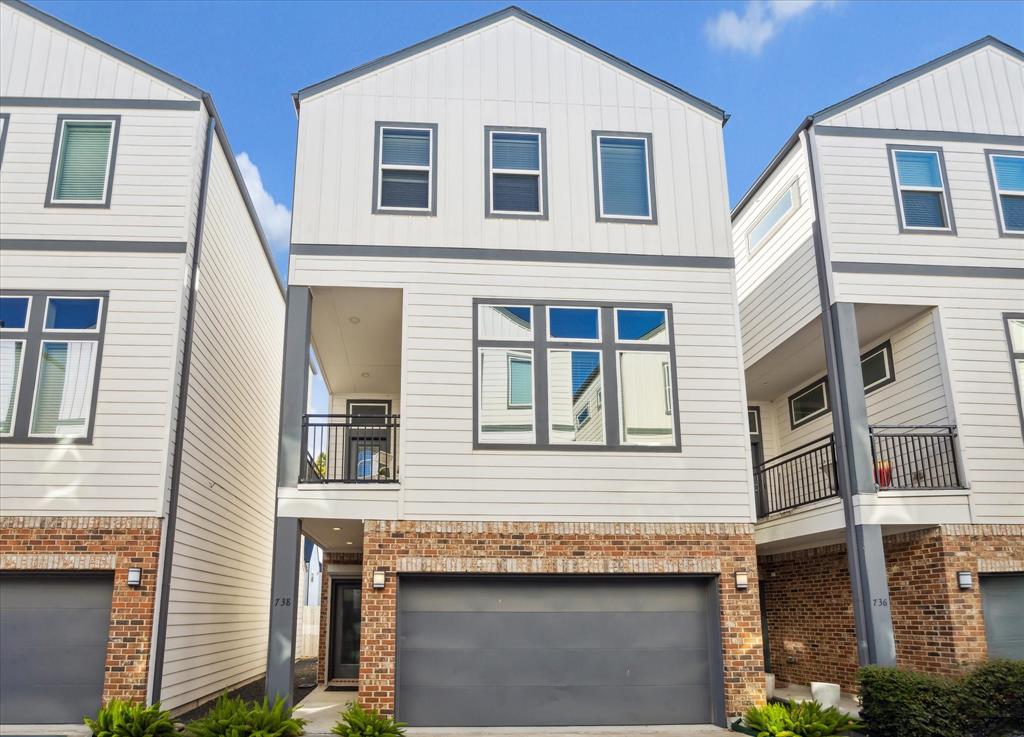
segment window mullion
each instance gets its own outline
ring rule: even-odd
[[[603,398],[602,402],[605,424],[605,437],[607,446],[612,449],[619,449],[622,444],[619,415],[618,376],[617,353],[615,342],[614,317],[614,307],[605,306],[601,308],[602,339],[600,345],[602,360]]]
[[[548,399],[548,352],[549,344],[547,340],[547,311],[543,303],[534,303],[532,311],[533,316],[534,382],[534,423],[536,444],[542,447],[550,444],[550,411]]]

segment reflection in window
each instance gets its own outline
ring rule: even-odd
[[[50,297],[47,302],[45,325],[45,330],[78,331],[93,331],[98,330],[100,310],[100,298]]]
[[[30,298],[26,296],[6,296],[0,298],[0,329],[15,330],[26,330],[30,302]]]
[[[504,443],[530,443],[534,441],[533,385],[532,351],[528,349],[490,347],[479,349],[479,438],[481,442]]]
[[[18,393],[24,352],[24,340],[0,340],[0,435],[10,435],[13,431]]]
[[[533,339],[532,320],[532,310],[531,306],[499,305],[480,305],[478,316],[478,334],[481,339],[500,340],[529,340]]]
[[[552,443],[604,444],[604,417],[602,395],[601,355],[599,351],[576,350],[550,350],[548,354],[550,430],[550,439]]]
[[[561,307],[548,307],[548,313],[550,338],[562,340],[596,340],[600,339],[599,316],[599,310],[595,308]]]
[[[64,437],[80,437],[87,435],[93,389],[94,373],[97,343],[93,341],[44,341],[41,348],[31,428],[31,434],[36,435]]]
[[[674,443],[673,421],[671,403],[671,385],[668,354],[657,352],[631,352],[623,351],[619,354],[619,406],[622,443],[637,445],[670,445]]]
[[[616,324],[616,333],[618,341],[629,341],[664,344],[668,343],[666,314],[664,310],[621,309],[615,310]]]

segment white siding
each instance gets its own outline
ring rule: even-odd
[[[732,256],[726,211],[727,203],[721,121],[609,64],[518,19],[510,18],[370,73],[302,101],[299,125],[292,240],[296,243],[384,244],[586,251],[666,255]],[[437,216],[432,217],[371,214],[375,121],[436,123],[439,127]],[[547,131],[549,220],[484,219],[484,125],[545,127]],[[595,130],[652,132],[658,225],[596,223],[591,133]]]
[[[265,665],[274,510],[275,475],[284,312],[282,300],[222,148],[215,140],[211,167],[201,258],[173,564],[162,693],[163,706],[173,708],[260,675]]]

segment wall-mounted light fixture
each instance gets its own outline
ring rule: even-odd
[[[129,568],[127,575],[127,585],[132,586],[139,586],[141,583],[141,568]]]
[[[748,574],[747,570],[740,570],[735,572],[735,579],[736,589],[742,591],[747,590],[749,585]]]
[[[973,579],[971,571],[959,571],[957,574],[957,580],[960,589],[965,590],[971,589],[973,586]]]
[[[385,588],[386,580],[386,568],[378,568],[373,571],[372,586],[375,589],[381,589]]]

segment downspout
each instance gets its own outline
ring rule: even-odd
[[[216,120],[211,113],[208,122],[200,185],[191,269],[181,372],[179,380],[177,412],[169,498],[169,506],[165,536],[165,544],[161,561],[161,586],[152,671],[153,675],[151,698],[154,703],[161,700],[162,677],[165,653],[166,635],[176,522],[180,487],[183,449],[187,411],[197,294],[197,277],[200,264],[208,187]]]

